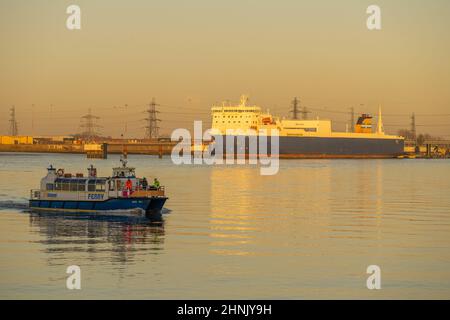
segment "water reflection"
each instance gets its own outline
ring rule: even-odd
[[[109,217],[67,214],[43,213],[30,212],[29,218],[31,230],[43,236],[37,243],[42,244],[42,251],[48,254],[48,265],[67,264],[67,257],[72,255],[72,259],[74,254],[88,259],[91,263],[100,261],[112,263],[131,264],[138,262],[137,256],[143,254],[159,254],[164,248],[164,221],[152,221],[146,218],[135,218]]]
[[[448,298],[450,294],[450,215],[449,180],[450,166],[448,161],[354,160],[327,160],[281,161],[279,174],[272,176],[261,176],[257,167],[247,166],[173,166],[170,161],[137,156],[132,161],[147,177],[155,174],[170,187],[170,215],[163,214],[165,223],[153,223],[145,219],[132,221],[115,218],[88,218],[80,216],[40,215],[24,213],[24,198],[42,175],[42,169],[53,160],[53,156],[25,157],[8,161],[0,182],[0,244],[2,248],[0,297],[55,298],[72,298],[73,294],[65,286],[67,265],[77,264],[83,269],[83,288],[79,296],[85,298],[166,298],[173,299],[194,298],[299,298]],[[384,288],[378,295],[366,288],[366,269],[371,263],[382,267]],[[87,167],[89,161],[80,155],[55,155],[61,165],[72,170]],[[96,165],[102,170],[109,170],[110,163],[103,160]],[[23,166],[32,170],[31,174],[21,172]]]
[[[211,238],[210,247],[211,253],[219,255],[244,256],[253,254],[247,246],[252,240],[259,227],[255,221],[254,210],[255,198],[248,193],[257,187],[257,181],[253,178],[257,170],[248,168],[238,168],[234,167],[232,172],[230,168],[212,169],[210,175],[211,199],[210,228],[209,238]]]

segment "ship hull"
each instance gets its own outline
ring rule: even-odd
[[[280,156],[288,156],[328,158],[383,158],[396,157],[404,153],[404,141],[400,139],[355,138],[337,138],[315,137],[288,137],[282,136],[280,139],[280,148],[279,150]]]
[[[29,200],[29,205],[30,209],[35,210],[66,212],[86,212],[90,213],[105,212],[109,212],[113,213],[114,210],[119,210],[142,209],[147,215],[160,213],[168,197],[152,197],[150,198],[113,198],[103,201],[89,201],[67,200]]]
[[[404,154],[404,139],[365,138],[351,138],[329,137],[315,137],[279,136],[279,157],[282,158],[394,158]],[[234,153],[242,155],[250,155],[248,143],[249,139],[246,136],[246,143],[245,147],[237,145],[238,137],[235,136],[235,144]],[[267,152],[257,153],[260,157],[267,153],[271,155],[270,136],[267,139]],[[226,144],[230,137],[224,137],[224,146],[223,151],[225,155],[228,150],[233,150],[233,148],[227,148]]]

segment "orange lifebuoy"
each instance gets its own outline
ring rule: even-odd
[[[56,171],[57,176],[61,176],[60,177],[64,175],[64,169],[61,169],[61,168],[57,170],[57,173]]]

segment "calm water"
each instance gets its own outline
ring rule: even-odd
[[[66,172],[84,172],[90,163],[97,165],[100,175],[109,175],[118,158],[113,156],[106,160],[88,160],[82,155],[0,154],[0,298],[143,298],[237,298],[340,298],[450,298],[450,160],[282,160],[277,176],[260,176],[258,167],[230,166],[174,166],[170,160],[146,156],[129,156],[130,164],[137,167],[138,175],[152,178],[156,175],[167,188],[169,199],[162,223],[140,220],[76,217],[72,215],[41,215],[23,210],[30,189],[37,187],[49,164],[66,168]],[[82,269],[82,290],[66,290],[66,267],[75,264]],[[366,289],[366,267],[372,264],[380,265],[382,273],[382,290]]]

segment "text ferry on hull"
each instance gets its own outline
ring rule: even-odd
[[[112,177],[97,177],[97,170],[92,165],[88,170],[88,176],[86,177],[79,173],[74,176],[69,173],[64,173],[63,169],[56,170],[53,166],[49,166],[47,175],[41,180],[40,189],[36,190],[31,190],[31,197],[29,201],[29,207],[34,210],[69,212],[87,212],[91,213],[102,212],[113,210],[122,210],[139,209],[146,214],[160,213],[167,199],[165,195],[165,188],[161,186],[156,178],[154,185],[148,185],[147,180],[135,177],[135,168],[127,167],[127,161],[121,158],[122,166],[114,168]]]

